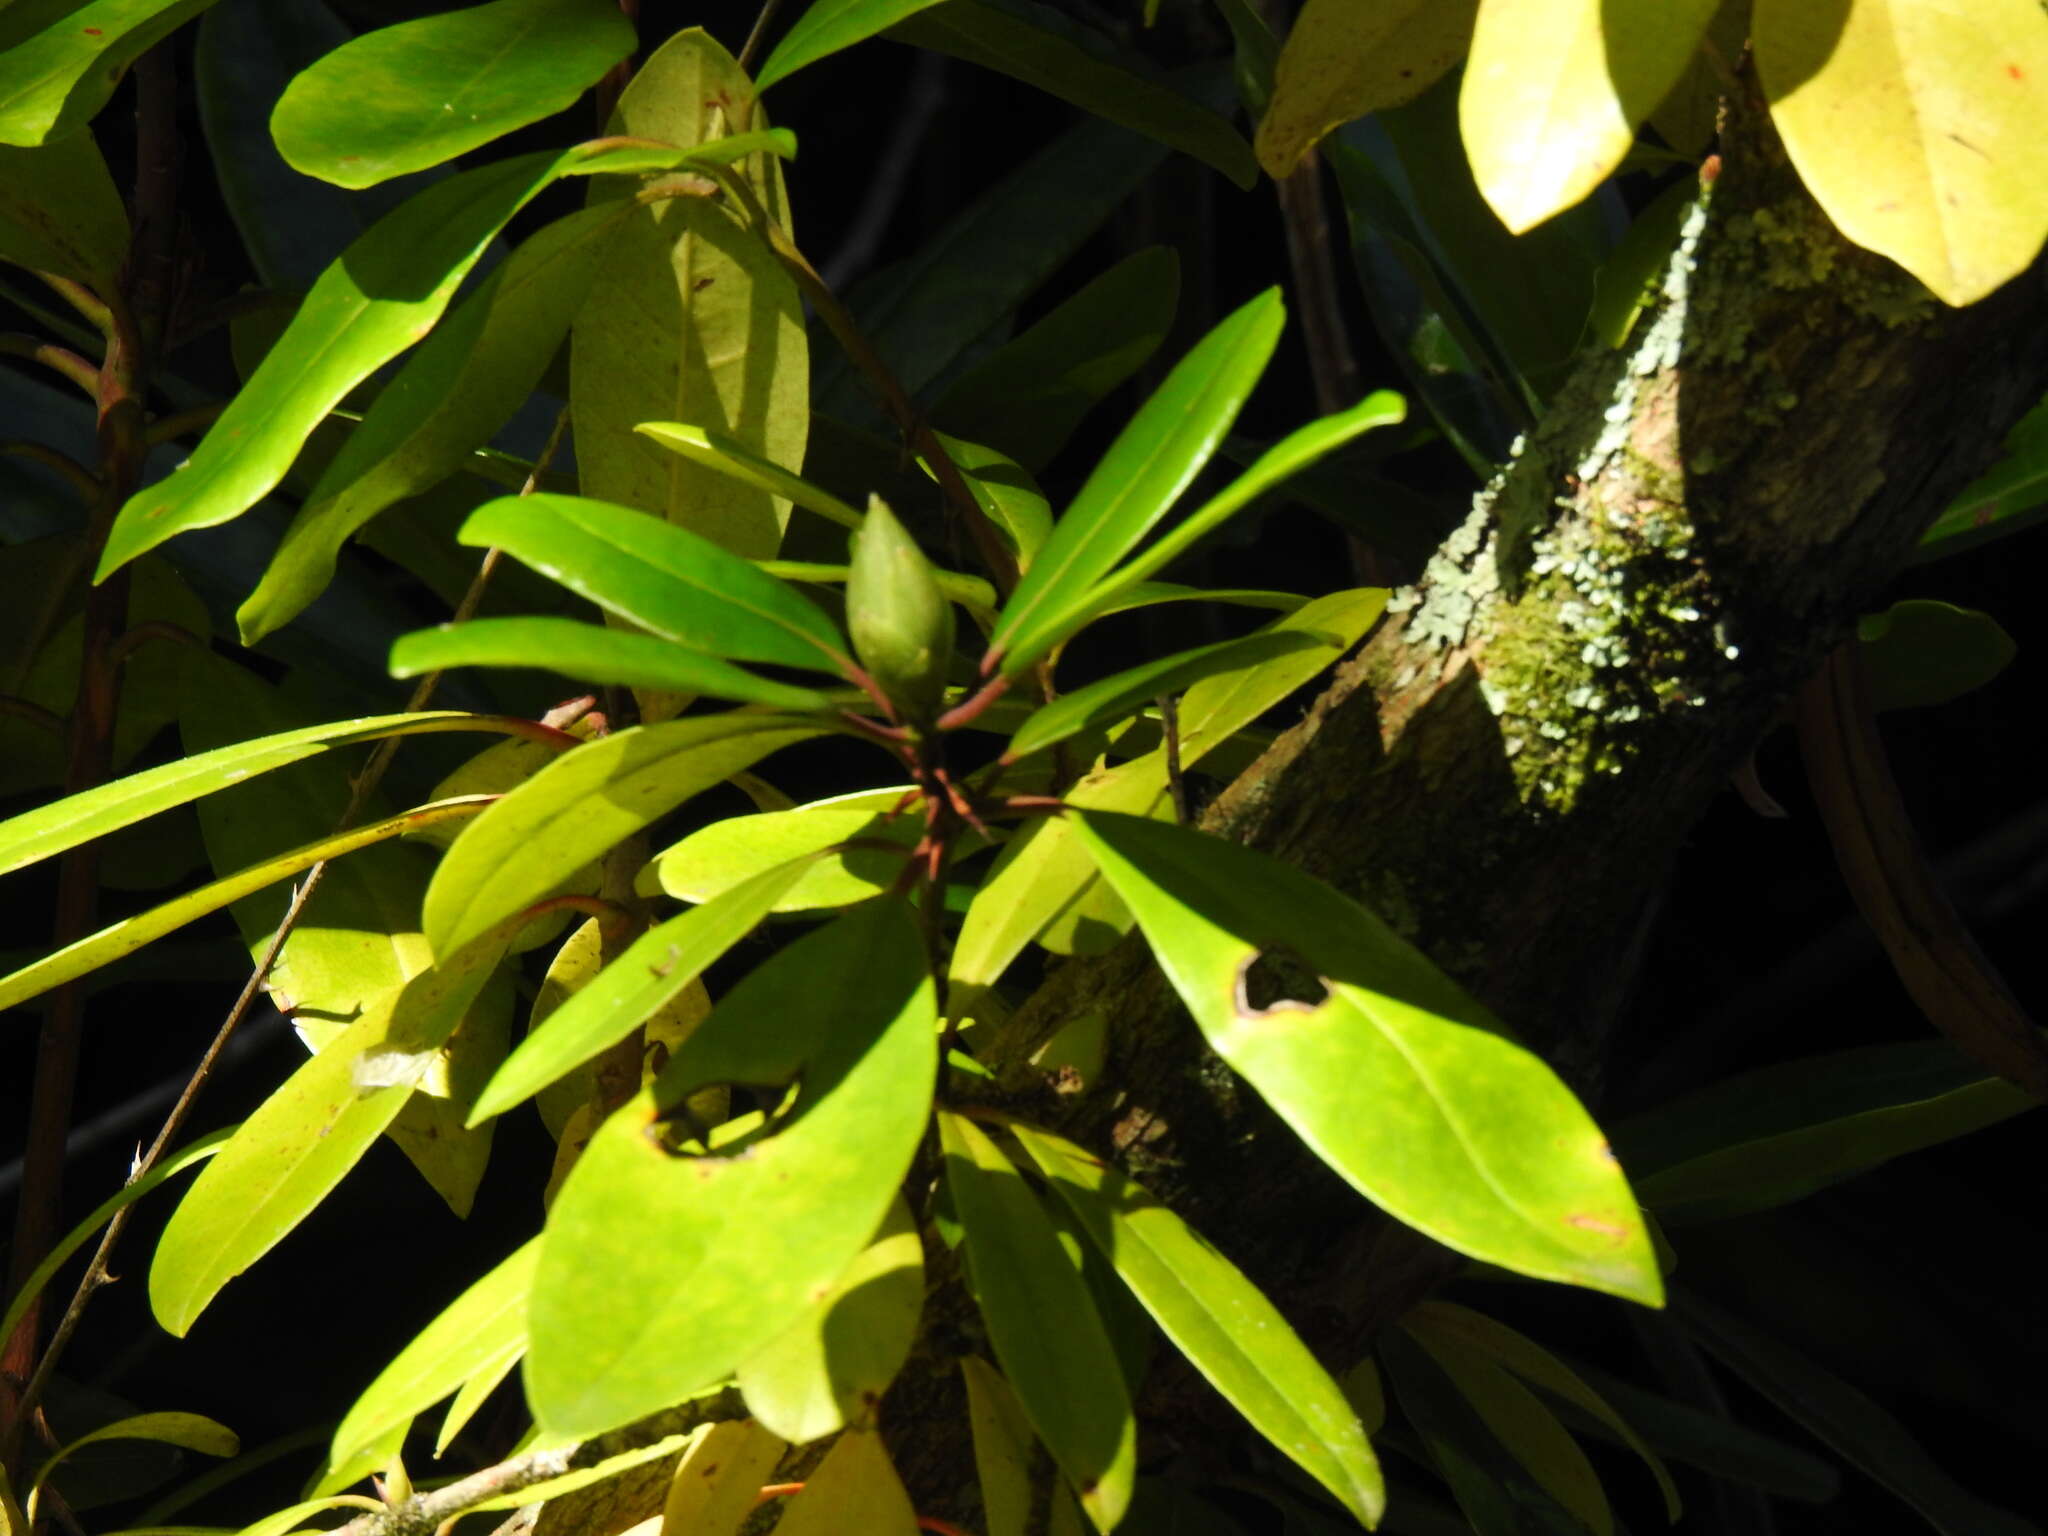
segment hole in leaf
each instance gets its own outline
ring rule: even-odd
[[[1236,984],[1236,1010],[1243,1017],[1257,1017],[1279,1012],[1309,1012],[1320,1006],[1328,997],[1328,989],[1320,977],[1294,954],[1280,948],[1262,952],[1240,966]]]

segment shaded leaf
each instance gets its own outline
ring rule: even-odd
[[[234,1432],[213,1420],[190,1412],[155,1412],[127,1417],[100,1427],[58,1448],[39,1466],[29,1487],[26,1503],[32,1513],[39,1503],[38,1495],[60,1465],[80,1448],[111,1440],[141,1440],[165,1444],[218,1457],[232,1457],[239,1451],[239,1441]]]
[[[1145,819],[1091,812],[1079,819],[1079,835],[1137,919],[1161,964],[1213,1049],[1267,1099],[1320,1157],[1383,1209],[1456,1250],[1531,1276],[1580,1284],[1654,1306],[1661,1298],[1661,1280],[1640,1213],[1600,1130],[1543,1060],[1505,1036],[1496,1020],[1366,910],[1284,863],[1216,838]],[[1251,965],[1267,953],[1292,958],[1319,977],[1327,996],[1255,1007],[1244,990]],[[1371,1095],[1373,1115],[1356,1113],[1359,1093]]]
[[[1036,1438],[1009,1385],[993,1367],[977,1356],[969,1355],[960,1359],[979,1487],[988,1536],[1027,1536],[1032,1506],[1032,1466]]]
[[[2018,647],[1991,615],[1933,600],[1907,598],[1880,614],[1865,615],[1857,626],[1874,710],[1933,706],[1948,702],[1987,684],[2008,666]]]
[[[635,47],[635,28],[610,0],[491,0],[381,28],[328,52],[295,78],[276,105],[270,128],[278,149],[295,169],[345,187],[360,188],[438,164],[563,109]]]
[[[724,434],[681,422],[640,422],[633,430],[694,462],[793,503],[852,530],[861,526],[863,514],[827,491],[808,482]]]
[[[1178,255],[1168,246],[1152,246],[1122,260],[1019,335],[953,379],[931,409],[934,423],[950,435],[990,447],[1028,469],[1039,469],[1057,452],[1089,410],[1139,369],[1165,339],[1177,310],[1180,282]]]
[[[1992,292],[2032,263],[2048,233],[2048,139],[2039,128],[2048,115],[2048,14],[2030,0],[1979,0],[1963,10],[1929,0],[1756,0],[1751,27],[1757,72],[1771,104],[1772,119],[1800,176],[1835,226],[1851,241],[1895,260],[1949,305],[1965,305]]]
[[[1049,505],[1042,491],[1020,465],[987,447],[937,432],[933,434],[954,464],[980,512],[993,525],[1018,560],[1020,570],[1027,568],[1053,527]],[[993,621],[995,605],[992,587],[976,618],[985,624]],[[930,462],[920,456],[919,465],[931,474]]]
[[[1117,438],[1058,523],[1010,598],[991,637],[991,647],[1003,654],[1002,671],[1013,676],[1027,669],[1063,636],[1053,627],[1144,538],[1211,457],[1264,368],[1280,334],[1285,314],[1277,290],[1268,290],[1225,319],[1188,353]]]
[[[293,518],[262,580],[236,613],[243,642],[251,645],[295,616],[325,588],[343,542],[377,514],[455,474],[527,398],[559,348],[573,316],[585,299],[623,210],[607,206],[558,219],[527,240],[439,325],[383,390],[324,471]]]
[[[743,226],[723,201],[681,195],[649,204],[629,215],[587,304],[571,330],[570,393],[581,488],[586,494],[653,512],[741,556],[772,557],[788,517],[788,501],[663,450],[633,429],[651,418],[713,430],[794,474],[802,465],[808,428],[810,364],[799,298],[793,281],[760,234]],[[766,127],[751,84],[729,54],[699,27],[677,33],[644,60],[621,95],[606,130],[688,147]],[[789,226],[779,167],[772,158],[762,156],[742,163],[742,173],[771,217]],[[592,185],[592,201],[626,198],[636,189],[630,182],[612,180]]]
[[[694,718],[620,731],[572,751],[502,798],[467,828],[445,855],[425,896],[422,925],[436,956],[453,954],[487,930],[556,892],[590,861],[695,795],[780,748],[822,733],[820,726],[787,717],[737,714]]]
[[[1719,0],[1677,0],[1652,8],[1608,5],[1602,0],[1488,0],[1478,8],[1460,100],[1461,135],[1480,191],[1508,229],[1519,234],[1583,199],[1618,167],[1634,142],[1636,129],[1668,95],[1698,47]]]
[[[899,20],[940,0],[814,0],[801,18],[789,29],[757,73],[756,88],[762,91],[783,77],[879,33]]]
[[[705,537],[633,509],[587,498],[540,493],[496,499],[473,512],[457,536],[464,545],[499,548],[614,614],[667,639],[706,654],[839,673],[847,648],[826,614],[783,583]]]
[[[69,136],[83,128],[107,102],[136,58],[187,20],[205,10],[212,0],[89,0],[56,16],[41,30],[13,44],[0,58],[0,144],[30,146]]]
[[[942,1109],[938,1115],[947,1189],[965,1233],[975,1292],[995,1353],[1018,1399],[1098,1529],[1107,1532],[1121,1519],[1130,1498],[1135,1471],[1134,1422],[1127,1390],[1114,1362],[1114,1351],[1082,1278],[1063,1248],[1053,1225],[1018,1171],[974,1122]]]
[[[127,251],[130,236],[126,211],[91,133],[79,133],[62,140],[30,148],[0,147],[0,259],[80,281],[97,294],[112,293]]]
[[[916,12],[888,30],[893,39],[945,53],[1016,78],[1092,113],[1199,159],[1245,189],[1257,179],[1257,166],[1249,147],[1224,117],[1168,85],[1154,80],[1138,59],[1119,53],[1107,38],[1068,19],[1062,12],[1024,0],[950,0],[945,4]]]
[[[880,900],[796,941],[739,982],[673,1056],[657,1082],[605,1122],[564,1184],[550,1214],[529,1311],[531,1348],[524,1368],[530,1402],[549,1433],[585,1434],[628,1421],[723,1379],[760,1345],[797,1322],[873,1238],[926,1126],[936,1069],[934,992],[918,933],[902,903]],[[664,1145],[664,1116],[694,1091],[724,1082],[769,1089],[798,1085],[797,1103],[737,1144],[714,1141],[710,1151]],[[815,978],[828,975],[839,985],[821,990]]]
[[[2006,457],[1957,495],[1924,536],[1917,556],[1921,560],[1936,559],[2030,526],[2048,511],[2048,399],[2043,400],[2015,425],[2005,440]]]
[[[1277,180],[1294,173],[1305,155],[1332,129],[1354,119],[1410,101],[1456,64],[1470,45],[1477,0],[1310,0],[1299,11],[1273,68],[1270,102],[1260,116],[1255,144],[1262,167]]]
[[[1263,1293],[1172,1211],[1115,1169],[1051,1134],[1018,1124],[1012,1131],[1092,1241],[1174,1344],[1259,1432],[1312,1475],[1364,1525],[1376,1524],[1385,1501],[1378,1464],[1357,1417],[1342,1392]]]
[[[486,618],[402,635],[392,646],[390,673],[399,679],[458,666],[529,668],[553,671],[578,682],[667,689],[736,702],[797,711],[823,709],[830,703],[823,694],[752,674],[730,663],[661,638],[558,618]]]

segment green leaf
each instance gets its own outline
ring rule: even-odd
[[[2004,441],[2005,457],[1958,495],[1923,536],[1917,557],[1921,561],[1938,558],[2028,527],[2048,513],[2048,399],[2041,401],[2016,424]]]
[[[1592,339],[1610,348],[1620,348],[1627,340],[1641,314],[1660,300],[1665,271],[1681,239],[1683,226],[1699,198],[1699,185],[1695,179],[1681,177],[1666,188],[1639,213],[1597,274],[1595,298],[1588,322]]]
[[[724,1378],[761,1345],[797,1323],[872,1239],[926,1127],[936,1070],[934,991],[917,931],[904,904],[880,900],[796,941],[743,979],[677,1051],[655,1084],[605,1121],[564,1183],[551,1212],[529,1310],[531,1347],[525,1369],[529,1400],[548,1433],[582,1435],[630,1421]],[[701,1088],[723,1083],[800,1087],[795,1105],[734,1146],[671,1150],[662,1140],[665,1113]]]
[[[269,1515],[243,1528],[232,1536],[291,1536],[295,1533],[316,1529],[304,1523],[313,1515],[339,1509],[379,1513],[387,1507],[381,1501],[362,1495],[344,1494],[306,1500]]]
[[[0,147],[0,259],[76,280],[100,295],[114,292],[130,240],[126,210],[91,133],[82,133],[32,148]]]
[[[525,1244],[471,1286],[432,1321],[386,1366],[346,1413],[335,1431],[329,1453],[329,1466],[342,1466],[362,1450],[495,1364],[500,1354],[524,1346],[526,1300],[539,1250],[537,1238]]]
[[[678,456],[634,432],[639,423],[655,418],[716,432],[793,474],[803,463],[809,420],[810,362],[796,285],[759,232],[744,227],[725,201],[685,195],[651,203],[630,215],[572,332],[570,392],[581,491],[588,495],[642,509],[704,536],[739,556],[774,556],[790,511],[788,500]],[[642,63],[622,94],[606,130],[688,147],[766,126],[751,84],[732,57],[699,27],[676,33]],[[789,220],[779,165],[765,157],[748,162],[742,173],[768,214],[787,229]],[[616,179],[592,186],[592,199],[624,199],[636,188]]]
[[[491,802],[475,796],[456,801],[430,804],[284,852],[86,936],[0,979],[0,1010],[4,1010],[107,965],[204,916],[318,863],[446,820],[476,816]]]
[[[1387,1212],[1459,1252],[1530,1276],[1578,1284],[1655,1306],[1662,1297],[1661,1276],[1639,1211],[1604,1137],[1571,1092],[1539,1057],[1507,1037],[1485,1011],[1364,908],[1285,864],[1223,840],[1141,818],[1090,813],[1078,818],[1080,836],[1143,928],[1162,966],[1212,1047],[1270,1103],[1321,1158]],[[1297,961],[1321,980],[1326,997],[1254,1008],[1244,992],[1251,965],[1267,953]],[[1358,1114],[1362,1094],[1374,1113]]]
[[[1260,118],[1255,142],[1261,166],[1277,180],[1295,172],[1305,155],[1328,133],[1345,122],[1410,101],[1452,68],[1469,48],[1479,0],[1385,0],[1365,5],[1353,0],[1307,0],[1296,17],[1272,71],[1272,98]]]
[[[93,0],[70,8],[38,32],[14,44],[0,58],[0,144],[31,146],[70,136],[84,127],[108,101],[131,63],[156,42],[208,7],[212,0]]]
[[[1045,749],[1080,732],[1121,719],[1163,695],[1176,694],[1194,682],[1247,670],[1278,656],[1318,648],[1319,638],[1297,631],[1266,631],[1165,656],[1097,681],[1062,696],[1033,713],[1017,731],[1004,755],[1009,761]]]
[[[1480,190],[1509,231],[1520,233],[1584,199],[1617,168],[1634,143],[1636,129],[1677,84],[1712,19],[1719,0],[1675,0],[1652,9],[1606,5],[1603,0],[1489,0],[1478,9],[1460,101],[1462,137]]]
[[[943,1109],[937,1113],[947,1189],[963,1228],[975,1292],[998,1361],[1030,1419],[1099,1530],[1108,1531],[1121,1519],[1131,1495],[1135,1469],[1134,1422],[1130,1401],[1108,1336],[1079,1272],[1043,1209],[1017,1170],[975,1123]]]
[[[789,912],[850,905],[886,891],[894,884],[923,828],[923,817],[913,809],[891,816],[909,791],[894,788],[858,792],[783,811],[729,817],[710,823],[659,854],[652,868],[653,887],[683,901],[711,901],[761,872],[804,859],[802,873],[777,896],[771,911]]]
[[[1642,1459],[1656,1481],[1663,1498],[1668,1521],[1676,1523],[1683,1513],[1679,1495],[1662,1461],[1612,1405],[1568,1366],[1530,1339],[1490,1317],[1451,1303],[1430,1299],[1404,1315],[1404,1324],[1426,1323],[1425,1345],[1453,1340],[1478,1351],[1521,1378],[1589,1414]],[[1438,1360],[1451,1369],[1440,1352]]]
[[[1949,305],[1965,305],[1994,291],[2031,264],[2048,234],[2048,138],[2039,130],[2048,116],[2048,14],[2029,0],[1977,0],[1963,11],[1929,0],[1757,0],[1751,21],[1756,68],[1791,160],[1822,209],[1847,239],[1896,261]]]
[[[390,663],[392,676],[402,678],[459,666],[531,668],[553,671],[578,682],[667,689],[735,702],[801,711],[826,709],[830,700],[818,692],[760,677],[722,660],[656,637],[556,617],[480,619],[413,632],[394,642]]]
[[[614,614],[667,639],[706,654],[841,673],[847,646],[824,613],[790,588],[709,539],[630,508],[580,497],[540,493],[495,499],[474,511],[457,535],[464,545],[499,548]]]
[[[1172,1342],[1263,1436],[1318,1480],[1365,1526],[1377,1524],[1386,1499],[1378,1465],[1358,1418],[1342,1392],[1263,1293],[1172,1211],[1115,1169],[1051,1134],[1017,1124],[1010,1129],[1095,1244]]]
[[[997,530],[1017,558],[1020,569],[1026,569],[1051,532],[1052,520],[1047,500],[1035,482],[1019,465],[992,449],[935,431],[933,435],[956,468],[982,516]],[[994,588],[988,588],[988,602],[978,607],[977,621],[992,625],[995,615]],[[928,457],[920,455],[918,465],[936,480]]]
[[[441,861],[423,904],[423,928],[436,955],[451,955],[490,928],[556,892],[583,867],[629,836],[699,793],[780,748],[823,733],[823,727],[787,717],[733,714],[686,719],[619,732],[571,751],[501,799],[466,829]]]
[[[271,127],[277,147],[296,170],[345,187],[361,188],[441,163],[564,109],[636,46],[633,24],[608,0],[492,0],[381,28],[327,53],[292,82],[276,106]]]
[[[864,515],[832,494],[808,482],[724,434],[679,422],[640,422],[632,429],[697,464],[791,502],[851,530],[860,528]]]
[[[188,1192],[162,1234],[151,1266],[148,1285],[151,1309],[164,1329],[181,1338],[222,1287],[268,1252],[327,1196],[398,1113],[414,1088],[397,1062],[418,1062],[417,1072],[459,1023],[503,950],[501,943],[483,942],[463,951],[375,1000],[354,1023],[302,1066],[249,1117]]]
[[[232,1457],[239,1451],[239,1441],[234,1432],[213,1420],[190,1412],[157,1412],[131,1416],[105,1425],[63,1445],[42,1462],[30,1484],[26,1504],[32,1513],[39,1503],[39,1494],[61,1462],[85,1446],[111,1440],[142,1440],[170,1445],[217,1457]]]
[[[4,1315],[0,1315],[0,1337],[10,1337],[31,1306],[63,1264],[119,1212],[170,1179],[220,1152],[238,1128],[231,1126],[212,1133],[175,1152],[118,1190],[68,1233],[39,1262],[10,1299]]]
[[[1032,1506],[1031,1466],[1036,1439],[1008,1384],[994,1368],[977,1356],[966,1355],[960,1361],[987,1536],[1027,1536]]]
[[[1571,1435],[1541,1401],[1505,1369],[1458,1334],[1437,1330],[1432,1313],[1404,1315],[1400,1327],[1424,1348],[1502,1446],[1537,1484],[1594,1536],[1613,1536],[1615,1525],[1611,1507],[1597,1474]]]
[[[892,1200],[879,1232],[831,1287],[830,1292],[769,1345],[739,1363],[737,1382],[748,1409],[760,1423],[791,1443],[804,1444],[850,1426],[872,1430],[881,1397],[909,1357],[923,1307],[925,1281],[921,1241],[907,1205],[899,1195]]]
[[[948,434],[993,449],[1034,471],[1051,459],[1094,405],[1139,370],[1166,337],[1177,311],[1180,283],[1179,257],[1169,246],[1151,246],[1125,259],[955,379],[932,407],[933,421]]]
[[[1016,676],[1044,655],[1061,636],[1051,630],[1158,522],[1213,454],[1263,370],[1285,322],[1278,290],[1268,290],[1229,316],[1190,351],[1112,444],[1012,594],[991,637],[991,648],[1001,652],[1003,674]]]
[[[1944,1041],[1929,1041],[1831,1053],[1741,1074],[1614,1127],[1614,1142],[1635,1177],[1640,1197],[1667,1226],[1705,1221],[1783,1205],[1901,1155],[1947,1141],[2037,1107],[2032,1097],[1965,1058]]]
[[[297,511],[268,569],[237,615],[243,642],[252,645],[299,614],[328,585],[341,544],[377,514],[453,475],[524,402],[558,351],[572,318],[586,298],[625,209],[607,204],[555,221],[521,244],[425,341],[377,398]]]
[[[452,1398],[436,1435],[434,1455],[439,1459],[490,1397],[518,1365],[525,1352],[523,1329],[522,1334],[461,1385]]]
[[[762,90],[795,71],[867,39],[939,0],[814,0],[801,18],[790,28],[757,73],[756,88]]]
[[[1176,583],[1145,581],[1123,588],[1096,613],[1096,617],[1174,602],[1212,602],[1292,613],[1306,605],[1309,600],[1298,594],[1266,589],[1232,588],[1205,588]]]
[[[548,1014],[513,1051],[478,1098],[473,1121],[500,1114],[602,1052],[666,1006],[719,957],[752,931],[804,872],[809,861],[798,859],[768,869],[650,930]]]
[[[862,1536],[915,1536],[922,1527],[879,1432],[863,1428],[841,1436],[815,1470],[809,1474],[774,1528],[784,1536],[839,1536],[858,1530]]]
[[[2039,1536],[2039,1527],[1980,1501],[1954,1482],[1896,1419],[1854,1387],[1696,1294],[1679,1290],[1671,1296],[1675,1319],[1725,1366],[1836,1451],[1922,1515],[1933,1528],[1947,1536]]]
[[[1874,709],[1883,710],[1932,706],[1945,703],[1986,685],[2009,665],[2018,647],[1991,615],[1933,600],[1909,599],[1898,602],[1882,614],[1865,615],[1859,622],[1858,633]]]
[[[1151,76],[1138,59],[1114,49],[1107,38],[1067,19],[1061,12],[1023,0],[950,0],[945,4],[919,11],[888,29],[892,39],[948,54],[1012,77],[1208,164],[1240,187],[1250,189],[1259,171],[1250,148],[1223,116]]]
[[[1164,158],[1163,148],[1107,123],[1092,120],[1070,130],[987,190],[903,260],[861,281],[846,296],[846,302],[874,348],[909,393],[919,394],[1069,260]],[[870,418],[867,384],[857,371],[835,354],[818,363],[816,409],[851,420]]]

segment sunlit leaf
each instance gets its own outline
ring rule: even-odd
[[[1021,1175],[976,1123],[942,1109],[938,1115],[947,1189],[965,1233],[975,1292],[998,1360],[1024,1409],[1099,1530],[1107,1532],[1120,1520],[1130,1498],[1135,1471],[1134,1418],[1110,1340],[1077,1268],[1062,1247],[1056,1229]]]
[[[863,1536],[914,1536],[920,1527],[913,1508],[879,1433],[871,1429],[850,1430],[835,1443],[774,1527],[781,1536],[843,1536],[856,1530]]]
[[[0,144],[32,146],[78,132],[105,105],[135,59],[190,18],[205,10],[214,0],[91,0],[68,8],[42,29],[0,54]]]
[[[1310,1473],[1363,1524],[1375,1525],[1385,1503],[1379,1466],[1360,1424],[1343,1393],[1263,1293],[1169,1208],[1110,1166],[1051,1134],[1018,1124],[1014,1133],[1087,1234],[1173,1343],[1261,1434]]]
[[[529,1309],[530,1347],[524,1378],[537,1417],[550,1433],[587,1434],[632,1420],[726,1377],[766,1339],[795,1324],[872,1239],[926,1127],[936,1069],[935,1000],[921,939],[903,904],[878,900],[791,945],[741,980],[675,1054],[656,1083],[604,1122],[561,1189],[550,1214]],[[714,1142],[710,1152],[665,1144],[664,1136],[690,1134],[663,1117],[694,1091],[721,1083],[798,1087],[796,1103],[736,1144]]]
[[[1941,0],[1755,0],[1752,28],[1757,73],[1771,102],[1771,117],[1803,181],[1837,228],[1853,242],[1893,259],[1950,305],[1967,304],[1990,293],[2031,264],[2048,232],[2048,63],[2048,13],[2032,0],[1978,0],[1960,9]]]
[[[390,662],[391,675],[402,678],[459,666],[530,668],[552,671],[579,682],[670,689],[733,702],[793,710],[819,710],[829,703],[823,694],[755,675],[728,662],[651,635],[612,629],[560,617],[481,619],[414,632],[394,642]]]
[[[1656,7],[1614,6],[1599,0],[1481,0],[1459,103],[1462,137],[1481,193],[1509,230],[1520,233],[1582,200],[1617,168],[1633,143],[1636,129],[1662,101],[1683,73],[1713,16],[1718,0],[1672,0]]]
[[[524,1346],[525,1304],[538,1251],[538,1239],[528,1242],[468,1288],[391,1360],[350,1408],[334,1432],[328,1464],[339,1467],[392,1428],[406,1422],[492,1365],[507,1351]]]
[[[91,133],[83,133],[32,148],[0,147],[0,259],[79,281],[97,293],[112,293],[129,245],[127,212]]]
[[[1214,452],[1264,368],[1281,332],[1285,314],[1277,290],[1268,290],[1229,316],[1188,353],[1120,434],[1062,517],[1010,598],[991,637],[991,646],[1001,651],[1006,676],[1025,671],[1061,638],[1056,622],[1130,552],[1170,508]]]
[[[994,1368],[977,1356],[970,1355],[960,1358],[977,1473],[988,1536],[1027,1536],[1032,1506],[1032,1465],[1036,1436],[1008,1384]]]
[[[449,160],[518,128],[563,110],[635,46],[635,28],[610,0],[490,0],[381,28],[330,51],[297,77],[276,104],[271,132],[286,161],[301,172],[350,188],[364,187]]]
[[[474,1119],[500,1114],[617,1042],[676,998],[714,961],[747,935],[773,908],[777,898],[803,875],[807,861],[798,860],[760,872],[699,906],[655,927],[551,1010],[511,1054],[478,1099]]]
[[[487,1498],[467,1507],[467,1513],[482,1513],[520,1508],[559,1499],[573,1492],[615,1479],[630,1471],[677,1455],[702,1433],[701,1429],[676,1432],[643,1445],[633,1446],[545,1480]]]
[[[735,1536],[759,1504],[759,1489],[770,1477],[786,1449],[784,1442],[752,1419],[717,1422],[705,1427],[680,1459],[666,1497],[660,1530],[699,1536]]]
[[[991,448],[935,431],[934,437],[955,466],[981,514],[993,526],[1017,558],[1020,570],[1027,568],[1051,531],[1052,519],[1047,498],[1023,467]],[[993,588],[978,617],[985,624],[994,621]],[[929,460],[921,455],[918,463],[929,473],[933,472]]]
[[[487,929],[560,890],[577,872],[628,835],[643,828],[698,793],[782,747],[821,734],[823,727],[787,717],[736,714],[693,718],[626,730],[590,743],[562,757],[496,803],[469,826],[444,857],[427,892],[422,913],[423,929],[437,956],[453,954]]]
[[[860,42],[939,0],[815,0],[789,30],[759,69],[756,84],[760,91],[799,69]]]
[[[1857,626],[1873,709],[1883,710],[1932,706],[1948,702],[1987,684],[2008,666],[2018,647],[1994,618],[1982,612],[1928,599],[1906,599],[1879,614],[1866,615]]]
[[[1332,129],[1355,118],[1411,100],[1451,68],[1469,48],[1478,0],[1309,0],[1298,13],[1274,68],[1271,99],[1259,121],[1256,146],[1261,165],[1276,180],[1292,173],[1309,150]]]
[[[641,422],[633,430],[696,463],[785,500],[850,529],[858,529],[864,515],[829,492],[806,481],[726,435],[686,423],[666,422]]]
[[[457,536],[467,545],[499,548],[641,628],[705,654],[839,672],[848,647],[825,614],[795,591],[709,539],[631,508],[586,498],[538,493],[496,499],[473,512]]]
[[[559,349],[572,317],[586,298],[622,210],[607,206],[558,219],[524,242],[431,334],[379,396],[320,477],[295,515],[259,585],[236,613],[244,644],[252,644],[297,615],[326,586],[343,542],[382,511],[454,474],[523,403]]]
[[[1507,1037],[1482,1008],[1365,909],[1284,863],[1226,841],[1155,821],[1093,812],[1079,818],[1080,836],[1143,928],[1156,956],[1214,1050],[1264,1096],[1321,1158],[1384,1210],[1456,1250],[1534,1277],[1583,1285],[1651,1305],[1661,1300],[1661,1280],[1642,1217],[1604,1137],[1575,1097],[1540,1058]],[[1245,990],[1252,965],[1268,954],[1306,965],[1327,995],[1257,1007]],[[1370,1116],[1356,1112],[1362,1094],[1374,1105]]]
[[[848,905],[887,890],[896,882],[923,827],[923,815],[913,808],[891,817],[906,797],[903,788],[854,793],[785,811],[733,817],[710,823],[659,854],[653,866],[655,887],[683,901],[708,901],[764,870],[810,855],[818,855],[777,899],[773,911],[797,911]],[[830,852],[837,845],[851,842],[863,845]]]
[[[741,1361],[736,1378],[745,1403],[757,1419],[783,1438],[801,1445],[852,1425],[872,1430],[881,1398],[908,1357],[922,1312],[925,1282],[921,1241],[908,1208],[898,1195],[874,1240],[833,1284],[829,1293],[765,1348]]]

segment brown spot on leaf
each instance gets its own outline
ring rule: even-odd
[[[1594,1231],[1608,1236],[1618,1242],[1626,1238],[1627,1229],[1619,1224],[1605,1219],[1582,1213],[1574,1213],[1565,1218],[1568,1225],[1584,1230]]]

